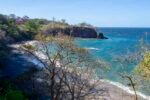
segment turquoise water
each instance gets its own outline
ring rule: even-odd
[[[105,36],[109,38],[109,39],[104,40],[94,39],[76,39],[76,43],[80,46],[89,49],[89,50],[94,57],[103,59],[107,64],[108,64],[109,68],[104,74],[105,74],[105,78],[110,80],[119,82],[124,83],[124,82],[121,76],[120,77],[120,73],[131,74],[132,74],[133,71],[135,67],[139,62],[141,59],[140,53],[144,52],[143,48],[143,44],[140,43],[143,43],[139,41],[143,40],[145,42],[144,45],[144,46],[148,47],[148,45],[150,42],[150,28],[97,28],[98,31],[103,32]]]

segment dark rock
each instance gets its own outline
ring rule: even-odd
[[[63,29],[58,29],[60,28],[54,29],[49,29],[44,31],[45,34],[49,34],[55,36],[59,34],[60,33],[62,33],[66,35],[74,37],[87,38],[97,38],[102,39],[106,39],[108,38],[104,37],[103,33],[98,33],[94,28],[86,27],[77,27],[73,26],[75,27],[70,27]]]
[[[104,39],[108,39],[109,38],[105,37],[103,33],[99,33],[98,36],[98,38]]]
[[[66,28],[65,30],[65,34],[70,35],[74,37],[88,38],[97,38],[97,31],[96,33],[95,29],[86,27],[74,27],[70,28]]]

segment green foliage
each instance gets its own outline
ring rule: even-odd
[[[26,33],[30,39],[32,39],[36,36],[35,35],[39,33],[41,26],[40,22],[38,21],[40,20],[28,20],[28,21],[23,24],[24,25],[19,26],[19,27],[22,31],[26,32]],[[41,23],[42,23],[42,22],[41,21]]]
[[[28,100],[26,98],[21,91],[17,90],[14,90],[11,89],[7,90],[5,94],[0,96],[0,100]]]
[[[38,31],[40,27],[40,25],[33,20],[30,20],[25,23],[25,28],[26,26],[27,31],[35,33],[38,32]]]
[[[141,62],[135,69],[135,74],[137,74],[141,75],[144,79],[149,80],[150,78],[150,52],[147,52],[144,57],[144,58]]]
[[[15,88],[15,84],[14,86],[11,81],[6,80],[2,79],[0,79],[0,100],[27,100],[27,99],[23,92]]]
[[[58,29],[63,29],[69,26],[69,24],[63,19],[60,21],[55,21],[53,18],[53,21],[48,20],[44,19],[31,19],[27,16],[25,16],[21,18],[22,17],[17,17],[16,15],[12,14],[8,16],[0,14],[0,30],[5,32],[6,33],[4,37],[5,37],[5,41],[6,40],[9,42],[16,42],[24,40],[34,39],[35,36],[40,33],[46,30],[56,29],[60,28]],[[1,36],[1,32],[0,34]]]
[[[85,22],[81,22],[83,23],[79,23],[78,26],[84,27],[88,27],[86,26],[90,27],[94,27],[92,25]]]
[[[35,50],[35,47],[29,44],[27,45],[23,45],[24,48],[28,50]]]
[[[51,22],[46,25],[43,25],[42,30],[56,29],[63,29],[69,27],[68,23],[65,22],[65,20],[60,21],[62,22]]]
[[[84,53],[88,51],[84,48],[77,48],[77,52],[80,53]]]
[[[17,40],[19,39],[21,34],[19,34],[19,30],[15,22],[15,20],[9,19],[8,22],[8,26],[7,31],[6,31],[9,36]]]
[[[23,16],[22,20],[22,24],[18,24],[17,21],[20,20],[16,18],[18,17],[13,18],[10,16],[0,15],[0,30],[4,32],[5,32],[4,40],[6,40],[10,42],[12,42],[13,39],[14,42],[19,41],[30,39],[33,39],[36,33],[38,33],[39,29],[40,31],[40,26],[42,25],[39,25],[45,23],[41,21],[43,20],[33,19],[29,19],[26,17],[24,18]],[[0,34],[1,36],[1,32]]]
[[[7,24],[7,21],[6,16],[2,15],[1,13],[0,16],[0,24]]]
[[[33,19],[33,21],[37,24],[42,25],[46,25],[50,22],[48,20],[44,19]]]
[[[12,39],[17,40],[19,39],[21,34],[19,34],[19,30],[16,24],[15,19],[11,19],[6,17],[7,16],[1,15],[0,16],[0,30],[5,32],[6,33],[5,36],[6,40],[10,41],[6,38],[8,37]]]

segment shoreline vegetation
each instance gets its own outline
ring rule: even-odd
[[[0,99],[4,100],[8,100],[12,99],[17,100],[25,100],[29,99],[34,100],[36,98],[44,100],[50,99],[53,100],[59,100],[63,98],[63,100],[110,100],[145,100],[150,98],[137,91],[138,98],[135,96],[136,92],[131,90],[127,87],[108,80],[97,80],[92,78],[97,76],[95,73],[96,67],[99,67],[102,71],[106,65],[102,63],[104,62],[99,62],[92,57],[88,51],[88,49],[98,49],[94,48],[81,48],[75,45],[73,41],[73,37],[88,39],[86,38],[103,39],[107,39],[103,33],[98,33],[95,28],[91,25],[84,22],[77,25],[69,25],[63,18],[60,22],[54,18],[52,20],[42,19],[37,19],[39,18],[32,19],[27,16],[19,17],[13,14],[9,15],[10,16],[0,14],[0,77]],[[40,66],[39,70],[36,68]],[[41,44],[39,45],[35,44]],[[134,83],[133,86],[134,89]]]
[[[99,87],[102,87],[106,89],[108,93],[108,94],[104,94],[104,96],[102,96],[102,99],[115,100],[120,100],[120,98],[122,98],[121,100],[132,100],[136,97],[134,97],[135,95],[133,90],[127,86],[124,86],[123,84],[116,82],[111,81],[106,79],[100,79],[100,82]],[[30,45],[34,46],[38,44],[38,41],[32,40],[34,41],[26,41],[22,43],[10,45],[10,47],[12,47],[16,49],[17,49],[23,46],[24,45]],[[137,91],[138,99],[141,100],[149,100],[150,97],[145,95],[142,93]],[[39,52],[34,53],[41,59],[44,59],[45,61],[46,57],[43,53],[39,51]],[[97,80],[98,79],[93,80],[92,78],[90,81],[93,82]],[[37,62],[34,62],[30,61],[33,63],[37,64]],[[59,66],[61,65],[59,64],[58,64]],[[107,95],[109,94],[109,96]]]
[[[36,18],[32,19],[27,16],[20,17],[13,14],[9,15],[4,15],[0,14],[0,33],[0,39],[9,44],[18,42],[22,41],[33,40],[37,34],[41,34],[40,33],[53,36],[56,36],[61,34],[74,37],[85,38],[94,38],[103,39],[107,39],[107,37],[105,37],[103,33],[98,33],[95,28],[95,27],[91,25],[84,22],[76,25],[70,25],[70,24],[66,22],[67,21],[63,19],[61,20],[56,20],[54,17],[52,20],[42,19]]]

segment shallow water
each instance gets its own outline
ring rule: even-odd
[[[103,59],[109,66],[109,70],[106,71],[104,77],[107,79],[125,84],[126,86],[126,83],[122,77],[121,78],[120,73],[131,74],[132,74],[133,71],[135,67],[136,67],[140,60],[139,52],[144,52],[143,48],[141,47],[145,46],[148,47],[148,45],[150,42],[150,28],[97,28],[98,31],[103,32],[105,36],[109,38],[109,39],[104,40],[94,39],[76,39],[76,44],[89,50],[94,57]],[[99,72],[97,69],[97,74],[99,74]],[[141,40],[145,42],[144,43],[142,42],[141,41]],[[150,93],[148,93],[145,91],[148,94],[150,94]]]

